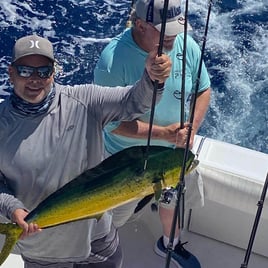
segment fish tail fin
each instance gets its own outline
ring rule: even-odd
[[[9,223],[0,223],[0,234],[6,235],[5,236],[5,240],[4,245],[0,253],[0,265],[2,265],[9,255],[19,238],[22,232],[22,230],[17,224]]]

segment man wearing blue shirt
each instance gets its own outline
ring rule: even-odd
[[[153,1],[137,0],[135,9],[132,14],[132,27],[126,30],[111,41],[103,51],[94,71],[94,82],[101,85],[122,86],[134,84],[141,77],[146,57],[153,46],[159,43],[161,24],[161,13],[164,1],[158,0]],[[151,145],[158,145],[172,147],[185,147],[189,125],[187,121],[181,129],[180,122],[182,75],[182,63],[184,32],[184,20],[181,14],[180,0],[170,0],[163,46],[164,53],[168,54],[172,61],[172,68],[171,73],[165,84],[164,94],[161,100],[156,106],[152,131]],[[104,129],[105,147],[108,154],[112,154],[131,146],[147,144],[150,115],[150,111],[137,120],[130,122],[112,122]],[[187,37],[185,91],[185,118],[189,118],[190,101],[196,85],[201,54],[199,46],[189,34]],[[208,108],[210,97],[210,80],[206,68],[203,62],[199,86],[190,144],[190,148],[193,146],[194,136],[197,132]],[[160,202],[159,209],[160,219],[163,226],[163,236],[157,242],[155,246],[156,253],[162,256],[166,256],[166,249],[169,237],[174,210],[175,196],[172,205],[166,206],[165,202]],[[174,242],[174,251],[172,255],[172,260],[178,267],[193,268],[200,267],[198,259],[183,247],[179,239],[179,231],[177,227]],[[136,202],[127,204],[125,208],[114,210],[114,223],[118,226],[122,225],[132,214],[136,206]]]

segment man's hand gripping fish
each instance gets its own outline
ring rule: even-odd
[[[40,228],[47,228],[58,225],[87,218],[100,218],[104,212],[136,199],[140,199],[146,196],[154,193],[157,200],[160,197],[161,191],[164,187],[176,186],[179,179],[184,156],[184,149],[177,148],[175,149],[158,146],[150,146],[146,169],[144,169],[145,146],[137,146],[128,148],[113,155],[105,160],[96,167],[86,171],[53,193],[44,200],[33,210],[28,214],[25,221],[37,223]],[[0,265],[5,261],[20,237],[22,230],[17,224],[11,223],[0,223],[0,233],[6,235],[6,240],[0,255]],[[186,173],[192,170],[197,164],[193,165],[194,161],[194,157],[193,153],[189,152],[186,168]]]

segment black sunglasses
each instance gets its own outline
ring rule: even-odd
[[[29,78],[36,70],[36,72],[40,78],[44,79],[48,78],[52,75],[54,71],[54,67],[52,66],[46,66],[36,67],[21,65],[13,65],[16,69],[19,76],[26,78]]]

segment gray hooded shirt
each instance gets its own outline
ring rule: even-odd
[[[24,208],[30,211],[36,207],[41,201],[84,171],[93,167],[100,163],[103,157],[103,142],[102,129],[108,122],[115,121],[133,120],[150,109],[153,92],[153,84],[145,70],[141,80],[132,87],[113,89],[90,84],[75,86],[64,86],[56,84],[56,95],[48,111],[41,115],[22,115],[13,107],[8,98],[0,104],[0,213],[9,219],[16,208]],[[92,219],[83,220],[45,229],[40,233],[18,242],[17,247],[19,253],[29,258],[51,262],[81,262],[91,255],[91,242],[105,236],[109,233],[111,225],[111,212],[106,212],[99,221]],[[162,93],[162,88],[156,92],[158,102]]]

